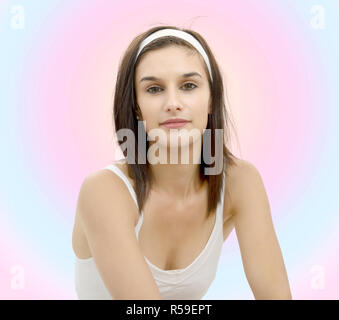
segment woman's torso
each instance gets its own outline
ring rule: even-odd
[[[163,270],[183,269],[190,265],[204,248],[212,232],[216,220],[216,213],[215,211],[207,218],[206,214],[207,210],[207,185],[204,185],[199,192],[195,196],[190,198],[188,203],[179,209],[173,200],[152,191],[146,202],[143,210],[144,214],[142,225],[139,231],[138,241],[143,254],[153,265]],[[92,257],[85,234],[79,222],[78,212],[76,215],[73,231],[72,242],[74,252],[79,259],[86,259]],[[223,216],[223,220],[227,220],[223,227],[224,241],[234,226],[230,212],[230,207],[226,191],[226,197],[224,201]],[[133,179],[128,176],[127,163],[117,162],[114,165],[122,171],[135,190],[135,185]],[[139,220],[139,215],[136,210],[135,223],[135,227]]]

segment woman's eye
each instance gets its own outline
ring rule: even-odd
[[[149,87],[151,88],[147,89],[147,92],[151,93],[155,93],[158,91],[154,91],[151,89],[161,89],[158,87]]]
[[[194,85],[196,84],[191,83],[187,83],[185,84],[184,85],[184,86],[188,85],[192,85],[195,86],[190,88],[193,89],[198,86]]]
[[[191,83],[187,83],[182,86],[184,87],[189,88],[184,90],[184,91],[188,91],[192,90],[196,87],[198,87],[195,84]],[[151,87],[147,89],[147,92],[151,93],[155,93],[160,92],[156,89],[160,89],[163,90],[159,87]],[[154,89],[156,90],[153,90]]]

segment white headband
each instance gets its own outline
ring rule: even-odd
[[[189,43],[200,53],[204,60],[207,66],[210,76],[212,82],[213,80],[209,59],[205,51],[197,39],[190,34],[186,32],[180,30],[172,29],[163,29],[153,33],[143,40],[140,45],[139,48],[138,52],[135,59],[136,60],[140,53],[143,48],[148,44],[154,40],[161,37],[168,36],[172,36],[183,39]]]

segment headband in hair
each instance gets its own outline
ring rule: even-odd
[[[155,32],[151,34],[141,42],[138,52],[135,59],[136,60],[140,53],[143,48],[152,41],[161,37],[168,36],[172,36],[183,39],[184,40],[189,43],[200,53],[204,60],[207,66],[211,80],[212,82],[213,80],[212,73],[208,56],[200,43],[197,39],[190,34],[184,31],[173,29],[163,29]]]

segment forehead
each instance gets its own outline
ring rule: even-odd
[[[141,79],[144,76],[157,76],[161,78],[167,78],[171,76],[175,76],[194,71],[200,73],[203,77],[207,77],[207,75],[204,66],[204,60],[197,51],[185,47],[173,46],[154,50],[148,52],[142,57],[135,70],[135,76],[137,80]]]

